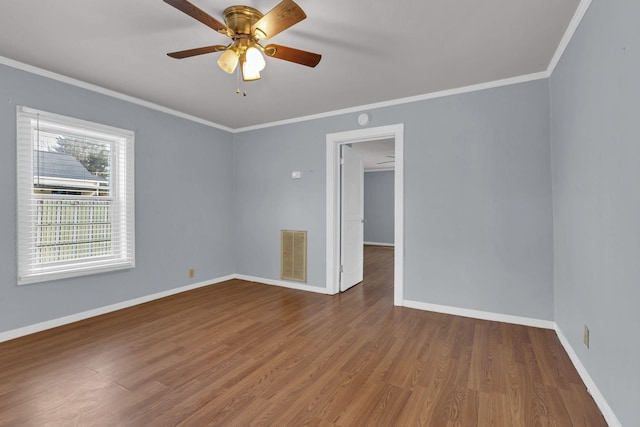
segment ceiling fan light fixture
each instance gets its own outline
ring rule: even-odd
[[[246,62],[242,64],[242,76],[244,81],[252,81],[257,80],[261,78],[259,71],[255,69],[251,68],[247,62]]]
[[[246,54],[246,61],[252,69],[258,70],[258,72],[263,70],[266,66],[266,62],[263,56],[260,52],[258,48],[252,46],[247,49]]]
[[[260,70],[256,68],[254,64],[248,61],[246,53],[242,54],[240,58],[242,75],[243,81],[252,81],[257,80],[261,78],[260,74]]]
[[[281,0],[275,7],[265,14],[250,6],[238,5],[228,7],[223,11],[224,23],[218,20],[193,4],[188,0],[165,0],[163,1],[189,16],[199,21],[217,32],[230,38],[232,42],[229,46],[220,45],[208,46],[168,53],[171,58],[182,59],[204,54],[216,52],[222,52],[217,61],[220,68],[227,73],[241,75],[244,81],[260,80],[260,73],[266,66],[264,55],[286,61],[310,67],[315,67],[321,59],[321,55],[314,53],[279,45],[271,44],[264,47],[258,41],[269,39],[305,19],[307,14],[292,0]]]
[[[239,54],[233,49],[231,48],[224,51],[222,55],[218,58],[217,63],[222,70],[230,74],[232,74],[235,70],[239,61]]]

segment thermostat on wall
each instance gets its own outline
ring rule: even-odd
[[[369,122],[369,115],[365,113],[363,113],[359,115],[357,120],[359,124],[359,125],[364,126],[368,124]]]

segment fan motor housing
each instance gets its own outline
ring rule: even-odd
[[[251,35],[251,28],[259,19],[263,17],[262,13],[256,9],[248,6],[236,5],[227,8],[223,11],[225,24],[236,34]]]

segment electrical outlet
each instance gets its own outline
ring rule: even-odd
[[[589,330],[586,324],[584,327],[584,334],[583,338],[584,344],[588,349],[589,347]]]
[[[194,276],[194,269],[189,269],[189,278],[193,278]]]

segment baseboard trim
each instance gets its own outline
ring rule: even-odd
[[[220,277],[160,292],[121,302],[42,322],[11,330],[0,333],[0,343],[50,329],[112,312],[184,292],[230,280],[237,279],[300,290],[325,294],[327,293],[326,288],[322,288],[306,285],[288,282],[243,275],[233,274]]]
[[[172,289],[105,306],[58,318],[11,330],[0,333],[0,343],[28,335],[57,327],[94,317],[162,298],[180,293],[234,279],[234,275],[229,275],[221,277]]]
[[[403,304],[405,307],[423,310],[472,318],[515,324],[553,330],[555,329],[555,322],[551,321],[510,315],[448,306],[427,303],[407,300],[403,300]]]
[[[570,359],[606,421],[610,427],[622,427],[622,425],[582,363],[576,353],[555,321],[550,321],[496,313],[426,303],[408,300],[404,300],[403,304],[405,307],[478,319],[502,322],[521,325],[554,330],[558,337],[560,342],[567,353]]]
[[[610,427],[622,427],[622,425],[592,379],[571,345],[557,324],[556,324],[554,329],[560,341],[588,390],[604,417]]]
[[[394,243],[390,243],[372,242],[366,242],[365,240],[364,245],[379,246],[389,247],[393,247],[395,246]]]
[[[307,285],[299,283],[277,280],[263,278],[252,276],[237,274],[233,276],[236,279],[263,284],[282,287],[298,290],[324,294],[327,294],[327,289],[324,287],[319,287]]]

